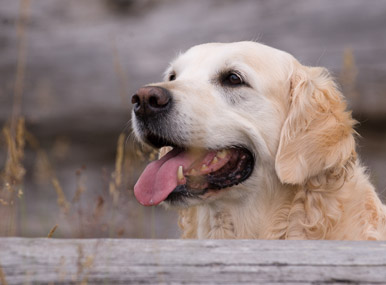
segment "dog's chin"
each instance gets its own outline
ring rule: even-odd
[[[151,163],[141,176],[135,193],[138,201],[144,205],[156,205],[160,203],[167,207],[182,208],[204,203],[213,200],[225,191],[231,191],[234,186],[244,182],[249,178],[253,171],[255,164],[255,159],[253,153],[246,147],[239,145],[224,146],[218,149],[192,147],[181,145],[167,139],[152,134],[145,137],[144,140],[153,146],[158,148],[166,146],[172,146],[173,150],[171,151],[158,161]],[[152,190],[148,188],[152,187],[160,190]],[[149,184],[149,180],[154,181]]]

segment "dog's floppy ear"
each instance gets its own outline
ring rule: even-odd
[[[346,111],[346,103],[326,69],[317,67],[307,67],[296,63],[291,80],[290,109],[281,131],[279,146],[276,158],[275,166],[277,174],[281,182],[291,184],[302,184],[312,177],[337,167],[345,167],[346,163],[355,156],[355,146],[353,126],[356,122],[351,118],[351,113]]]

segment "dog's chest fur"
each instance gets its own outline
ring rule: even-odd
[[[182,230],[182,238],[217,239],[335,239],[372,240],[384,239],[386,235],[386,221],[385,206],[380,202],[362,169],[358,168],[352,178],[342,187],[338,189],[336,193],[309,191],[306,186],[302,188],[294,189],[290,187],[283,189],[289,195],[282,195],[267,197],[259,197],[260,201],[251,201],[252,208],[248,205],[231,207],[231,206],[216,207],[205,205],[197,206],[186,209],[180,211],[179,224]]]

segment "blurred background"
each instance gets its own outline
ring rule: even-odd
[[[386,1],[380,0],[295,0],[291,1],[279,0],[262,1],[195,0],[0,0],[0,118],[1,122],[0,149],[1,182],[0,187],[0,236],[7,236],[104,237],[163,238],[178,237],[177,213],[158,207],[146,208],[139,205],[133,197],[133,185],[147,162],[155,157],[155,151],[140,146],[132,138],[130,126],[130,95],[145,83],[160,81],[169,61],[190,46],[206,42],[225,42],[245,40],[255,40],[291,53],[304,64],[328,67],[337,79],[359,124],[358,150],[362,159],[371,171],[371,179],[381,196],[385,197],[386,179]]]

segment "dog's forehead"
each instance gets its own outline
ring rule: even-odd
[[[242,63],[251,67],[257,71],[261,69],[267,70],[267,68],[272,69],[279,64],[282,65],[291,61],[292,56],[280,50],[261,44],[254,42],[236,42],[234,43],[209,43],[195,46],[178,56],[171,64],[171,68],[177,72],[187,71],[192,72],[196,70],[204,70],[208,72],[218,71],[223,67],[230,66],[235,63],[238,64]]]

